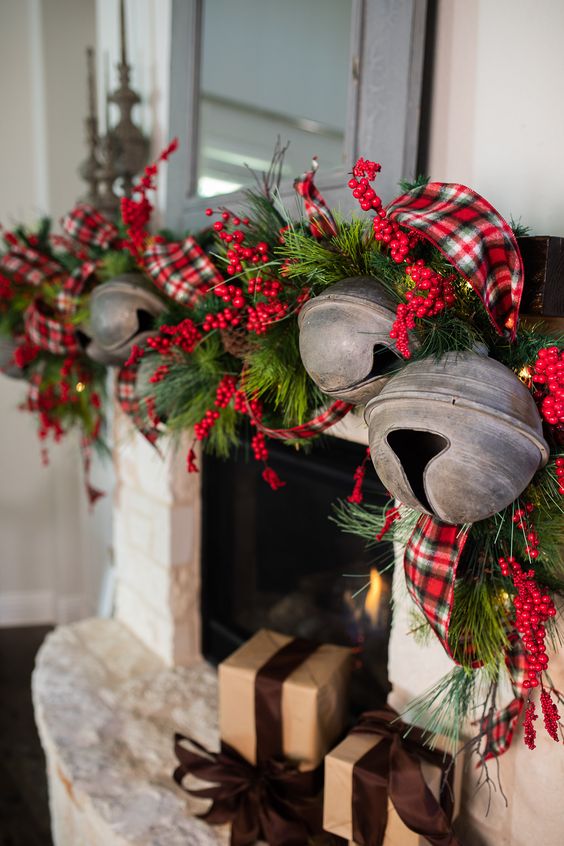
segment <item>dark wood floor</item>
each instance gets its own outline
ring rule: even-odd
[[[34,721],[31,697],[31,676],[35,655],[49,629],[44,627],[0,629],[0,846],[52,846],[50,830],[44,756],[39,741]]]

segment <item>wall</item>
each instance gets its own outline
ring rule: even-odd
[[[438,35],[431,126],[431,152],[428,173],[436,180],[457,181],[470,185],[490,200],[504,216],[519,219],[537,234],[564,235],[564,202],[561,197],[564,180],[564,112],[559,101],[559,88],[564,78],[564,52],[561,47],[564,28],[564,3],[557,0],[439,0]]]
[[[51,448],[51,467],[42,468],[34,420],[16,409],[25,396],[24,385],[0,376],[0,625],[64,621],[95,611],[101,576],[109,555],[111,496],[99,505],[92,519],[87,513],[76,439]],[[33,223],[41,213],[49,213],[56,219],[73,204],[83,189],[75,170],[84,155],[82,119],[85,107],[86,91],[84,50],[95,38],[95,0],[4,0],[0,5],[0,101],[4,110],[0,140],[0,220],[6,227],[17,221]],[[94,480],[101,488],[112,486],[108,467],[94,469]]]

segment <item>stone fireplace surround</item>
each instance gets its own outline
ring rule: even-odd
[[[162,460],[119,414],[115,422],[115,461],[117,481],[114,508],[114,539],[116,570],[115,618],[92,619],[56,628],[39,651],[33,679],[33,693],[37,724],[47,760],[54,846],[212,846],[229,843],[228,827],[209,827],[194,815],[203,807],[174,785],[171,776],[175,764],[171,741],[175,730],[194,736],[210,748],[218,748],[216,671],[200,657],[200,481],[185,472],[186,443],[168,447]],[[464,846],[528,846],[533,828],[545,846],[561,846],[560,804],[564,772],[564,751],[539,731],[535,752],[525,748],[518,733],[509,752],[500,758],[499,769],[509,808],[497,791],[487,814],[488,791],[476,792],[476,770],[470,765],[465,772],[459,833]],[[399,711],[453,667],[438,643],[418,645],[410,634],[410,608],[401,567],[394,568],[394,613],[389,649],[390,704]],[[333,428],[336,435],[366,442],[365,424],[354,418]],[[556,654],[551,661],[551,675],[556,686],[564,690],[564,660]]]
[[[211,748],[218,748],[216,671],[200,656],[200,476],[186,474],[185,459],[190,440],[173,445],[164,441],[162,457],[131,429],[129,422],[117,412],[114,427],[116,485],[114,506],[115,608],[114,619],[91,619],[58,628],[49,636],[39,652],[33,679],[33,693],[37,724],[47,759],[54,846],[203,846],[228,843],[228,828],[210,827],[191,815],[205,807],[174,786],[171,776],[175,763],[171,741],[175,730],[192,735]],[[333,427],[333,434],[367,444],[365,427],[359,417]]]

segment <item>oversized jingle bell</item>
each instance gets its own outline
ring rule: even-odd
[[[535,473],[548,459],[549,449],[543,437],[541,420],[531,393],[510,369],[491,359],[472,352],[446,354],[439,359],[429,358],[411,363],[389,381],[379,395],[366,406],[365,417],[368,424],[371,456],[380,479],[395,498],[418,511],[433,515],[450,524],[472,523],[487,518],[509,505],[523,492]]]
[[[0,372],[11,378],[19,379],[24,378],[24,373],[22,369],[15,364],[13,357],[15,351],[18,345],[12,338],[4,337],[0,337]]]
[[[396,304],[380,283],[372,277],[357,277],[341,280],[316,297],[307,302],[300,311],[299,320],[300,335],[299,340],[301,358],[307,372],[320,389],[333,398],[353,403],[363,404],[378,394],[392,374],[400,368],[403,362],[389,334],[396,317]],[[412,338],[412,347],[418,346]]]
[[[90,357],[105,364],[121,365],[128,359],[133,345],[140,345],[154,331],[155,319],[164,309],[164,304],[160,297],[151,291],[141,273],[127,273],[102,284],[93,291],[90,298],[90,317],[88,333],[91,337],[91,342],[87,347],[87,352]]]

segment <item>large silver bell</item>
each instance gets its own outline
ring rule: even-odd
[[[450,524],[472,523],[489,517],[509,505],[523,492],[535,473],[548,459],[549,449],[542,435],[542,423],[534,401],[529,391],[513,372],[498,362],[472,352],[446,354],[439,359],[429,358],[411,363],[389,381],[380,394],[366,406],[365,417],[368,424],[371,456],[380,479],[394,497],[418,511],[434,515]]]
[[[301,356],[305,369],[320,389],[333,398],[353,403],[365,403],[379,393],[392,374],[401,368],[403,362],[389,334],[396,317],[396,303],[377,280],[371,277],[356,277],[339,281],[303,306],[299,316],[300,337],[299,342]],[[417,344],[413,338],[413,348]]]
[[[164,309],[163,300],[150,290],[142,274],[136,273],[128,273],[102,284],[93,291],[90,298],[90,318],[87,333],[91,338],[86,351],[91,358],[104,364],[121,365],[128,359],[133,345],[143,343],[154,331],[155,319]]]
[[[19,379],[24,378],[24,371],[14,363],[13,358],[14,353],[17,348],[17,345],[12,338],[6,337],[0,337],[0,372],[11,378]]]

